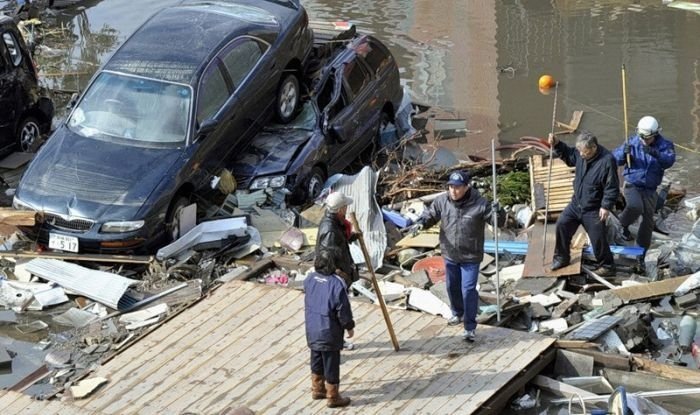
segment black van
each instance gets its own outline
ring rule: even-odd
[[[27,152],[35,150],[40,140],[41,135],[49,132],[54,109],[51,99],[46,95],[45,90],[38,85],[37,75],[31,55],[15,23],[12,18],[0,14],[0,154],[5,154],[14,150]]]

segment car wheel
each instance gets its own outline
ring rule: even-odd
[[[306,185],[306,192],[309,200],[314,200],[319,197],[323,188],[326,178],[324,171],[319,167],[314,167],[312,170]]]
[[[300,102],[300,91],[299,82],[295,74],[287,74],[280,83],[277,91],[276,108],[276,114],[278,121],[285,124],[291,122],[296,115]]]
[[[180,196],[172,203],[168,211],[166,219],[166,233],[170,243],[180,238],[180,219],[179,217],[181,212],[189,203],[188,198]]]
[[[16,143],[18,149],[22,152],[33,152],[37,148],[41,138],[41,129],[38,120],[33,117],[26,117],[21,123],[17,132]]]

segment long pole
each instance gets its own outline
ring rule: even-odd
[[[374,289],[385,321],[388,329],[393,346],[395,351],[399,351],[399,346],[388,311],[379,287],[374,271],[369,254],[364,241],[363,235],[356,217],[355,212],[350,212],[349,216],[352,224],[358,235],[358,240],[371,276],[371,281]]]
[[[542,261],[543,267],[545,262],[545,256],[547,244],[547,233],[549,209],[551,188],[551,182],[553,159],[553,145],[550,144],[549,153],[549,158],[548,175],[546,192],[544,226],[543,244],[542,253]],[[557,100],[558,92],[558,81],[555,85],[554,101],[553,105],[551,129],[550,135],[554,136],[554,129],[556,121]]]
[[[622,64],[621,71],[622,83],[623,105],[623,110],[625,142],[627,145],[629,140],[628,128],[627,105],[626,82],[626,75],[625,66],[626,65]],[[630,153],[626,154],[626,159],[627,167],[631,169],[631,158]]]
[[[492,220],[494,237],[495,247],[496,285],[497,317],[497,321],[501,322],[500,290],[499,255],[499,250],[498,243],[499,239],[498,234],[498,213],[494,208],[492,211]],[[497,178],[496,171],[495,148],[495,139],[492,139],[491,147],[492,167],[492,182],[493,202],[498,203],[497,194]]]

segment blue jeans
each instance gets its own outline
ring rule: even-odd
[[[475,330],[477,325],[476,319],[479,297],[476,288],[479,270],[479,263],[456,263],[444,257],[446,272],[446,286],[451,305],[452,312],[454,316],[462,316],[464,324],[465,330]]]

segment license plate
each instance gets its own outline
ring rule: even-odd
[[[53,233],[49,233],[49,248],[54,249],[71,252],[77,253],[79,245],[77,237],[70,236]]]

